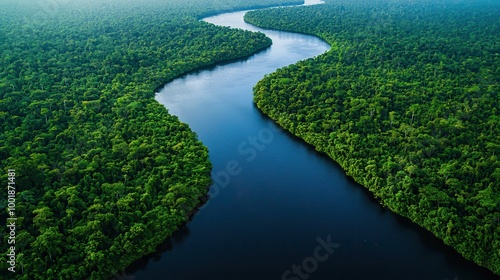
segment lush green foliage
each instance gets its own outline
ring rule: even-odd
[[[2,189],[0,201],[0,220],[5,221],[7,169],[15,169],[17,193],[16,213],[16,274],[9,274],[9,279],[105,279],[154,249],[185,221],[211,182],[207,149],[197,140],[193,132],[154,100],[154,90],[167,81],[195,68],[238,57],[246,56],[270,45],[271,41],[262,34],[216,27],[198,20],[200,16],[220,11],[259,5],[271,5],[284,1],[262,0],[249,3],[241,0],[221,1],[87,1],[83,4],[65,1],[50,1],[58,4],[49,8],[21,1],[1,1],[0,6],[0,160]],[[1,268],[3,274],[7,271],[6,246],[2,245]],[[7,245],[8,228],[2,227],[2,244]]]
[[[331,44],[332,50],[314,59],[310,59],[279,70],[260,81],[254,90],[256,103],[259,108],[282,126],[339,162],[349,175],[372,191],[382,204],[428,229],[467,258],[500,274],[500,39],[500,1],[439,1],[439,3],[411,1],[378,1],[367,3],[347,1],[336,1],[324,5],[290,9],[285,8],[251,12],[244,17],[247,21],[265,27],[314,34],[323,38]]]

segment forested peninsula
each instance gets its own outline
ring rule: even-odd
[[[247,56],[270,45],[271,41],[262,34],[219,27],[198,20],[203,16],[238,9],[297,3],[302,1],[260,0],[251,2],[240,0],[91,1],[9,1],[0,2],[0,164],[2,188],[0,200],[0,219],[5,222],[8,217],[15,217],[15,244],[9,243],[9,228],[3,226],[0,231],[2,238],[0,269],[11,279],[107,279],[139,258],[151,252],[186,220],[211,183],[208,151],[189,128],[154,100],[154,91],[166,82],[189,71],[221,61]],[[15,182],[15,203],[14,216],[7,214],[7,182]],[[15,246],[15,272],[8,272],[7,254],[12,251]]]
[[[267,76],[254,87],[254,99],[256,106],[280,125],[337,161],[351,177],[370,190],[383,205],[429,230],[468,259],[500,275],[500,138],[500,1],[328,1],[323,5],[294,8],[283,8],[248,12],[245,17],[246,21],[262,27],[316,35],[327,41],[333,48],[327,53],[281,69]]]

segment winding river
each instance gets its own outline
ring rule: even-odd
[[[281,130],[257,110],[252,101],[252,88],[264,75],[282,67],[327,51],[330,47],[318,38],[299,34],[259,29],[243,22],[244,11],[224,14],[204,19],[211,23],[263,32],[274,41],[271,47],[247,59],[221,65],[188,74],[169,83],[157,94],[157,100],[190,126],[209,149],[215,183],[210,189],[211,197],[206,205],[196,214],[191,222],[166,242],[158,252],[137,262],[129,269],[134,280],[166,279],[171,280],[207,280],[328,279],[413,279],[438,280],[493,279],[492,274],[468,261],[423,229],[381,207],[364,188],[349,179],[338,165],[298,139]],[[312,5],[316,1],[305,1]]]

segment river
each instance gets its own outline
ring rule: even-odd
[[[210,17],[203,20],[216,24],[263,32],[273,40],[273,46],[249,58],[194,72],[168,83],[156,96],[157,100],[191,127],[209,149],[215,183],[210,189],[211,197],[188,225],[176,233],[156,253],[137,262],[128,269],[133,280],[163,279],[174,280],[238,280],[361,279],[470,280],[491,279],[492,274],[466,260],[431,234],[379,205],[368,191],[351,180],[336,163],[293,136],[280,130],[275,124],[259,112],[252,102],[252,88],[265,74],[303,59],[316,56],[328,50],[329,46],[320,39],[305,35],[259,29],[243,22],[244,11]]]

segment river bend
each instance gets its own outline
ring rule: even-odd
[[[220,280],[339,279],[390,279],[441,280],[490,279],[491,274],[464,259],[426,231],[380,206],[365,189],[348,178],[339,166],[298,139],[279,129],[274,123],[259,112],[252,102],[252,88],[264,75],[284,66],[321,54],[329,49],[328,44],[315,37],[278,31],[264,30],[243,22],[244,11],[224,14],[203,19],[211,23],[263,32],[274,41],[271,47],[246,59],[191,73],[168,83],[155,97],[172,113],[190,126],[209,149],[215,183],[210,190],[211,198],[186,227],[175,233],[157,253],[138,262],[131,267],[135,280],[165,279],[172,280],[185,280],[216,279]]]

